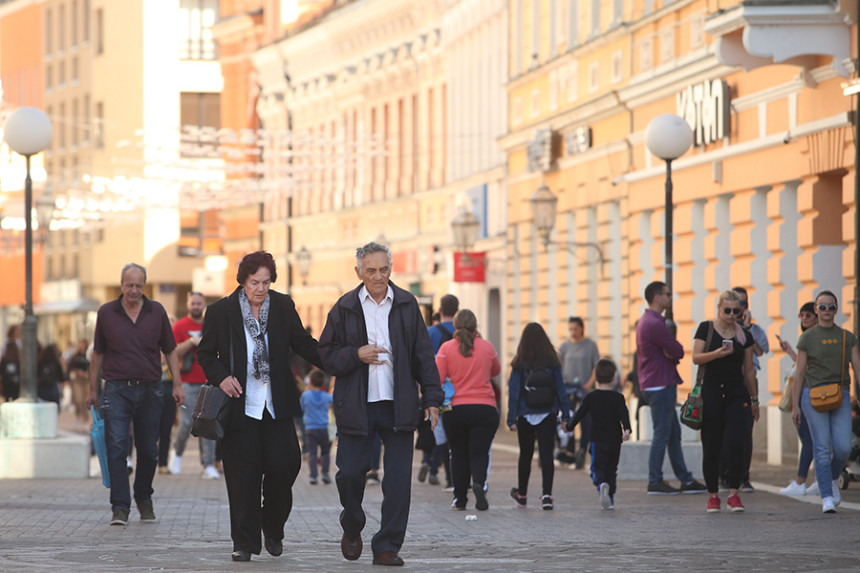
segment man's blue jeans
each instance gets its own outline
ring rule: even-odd
[[[803,413],[807,421],[812,439],[813,447],[815,471],[821,498],[832,497],[832,480],[836,480],[843,470],[850,454],[852,433],[851,411],[849,391],[843,388],[842,393],[842,405],[838,408],[830,411],[820,412],[814,409],[811,404],[808,387],[803,387],[800,402]]]
[[[693,481],[693,477],[686,467],[681,446],[681,427],[676,413],[677,389],[676,384],[671,384],[659,390],[645,392],[650,406],[653,429],[652,443],[649,459],[649,485],[655,485],[663,481],[663,463],[665,454],[667,450],[674,473],[683,485]]]
[[[153,492],[152,484],[157,465],[158,453],[157,443],[161,412],[163,407],[163,387],[162,382],[106,381],[101,411],[105,422],[106,440],[111,487],[110,501],[112,509],[121,508],[130,509],[131,500],[126,459],[128,451],[129,426],[134,423],[134,440],[137,453],[137,460],[134,483],[134,498],[137,504],[151,500]]]

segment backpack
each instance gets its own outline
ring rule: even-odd
[[[524,383],[524,395],[527,408],[535,409],[548,409],[552,407],[555,401],[555,388],[556,382],[551,369],[545,368],[540,368],[529,371]]]
[[[452,409],[451,400],[455,392],[454,387],[450,379],[446,378],[442,385],[442,387],[444,394],[444,399],[443,403],[440,407],[440,412],[450,411]],[[440,346],[453,338],[453,333],[440,324],[435,325],[435,327],[441,334]]]

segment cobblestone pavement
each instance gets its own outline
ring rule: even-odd
[[[536,494],[539,489],[539,471],[535,464],[530,485],[533,489],[529,509],[517,509],[507,495],[516,478],[516,449],[513,435],[505,431],[498,434],[490,475],[489,512],[476,512],[470,499],[467,512],[450,511],[451,494],[437,486],[415,483],[409,529],[401,554],[409,570],[420,571],[643,571],[858,571],[860,562],[855,550],[860,513],[860,485],[854,483],[843,493],[845,500],[836,515],[823,515],[817,498],[795,500],[775,494],[793,474],[792,468],[755,465],[752,473],[757,492],[742,495],[747,513],[705,514],[705,495],[647,496],[644,482],[620,482],[615,511],[602,510],[586,472],[561,468],[556,471],[554,511],[541,511]],[[200,480],[191,439],[180,476],[158,475],[155,482],[156,523],[141,523],[134,509],[128,527],[109,527],[108,492],[97,478],[74,480],[0,480],[0,572],[275,571],[327,572],[380,570],[371,564],[370,538],[378,527],[381,487],[368,486],[365,502],[369,522],[364,532],[365,553],[358,562],[346,562],[340,554],[339,502],[334,484],[310,486],[305,468],[295,486],[295,507],[286,528],[283,557],[254,556],[251,563],[232,563],[227,500],[223,480]]]

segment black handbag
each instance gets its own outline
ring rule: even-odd
[[[219,440],[223,438],[225,433],[230,414],[231,398],[224,393],[219,386],[208,384],[202,386],[192,413],[192,425],[191,432],[192,436],[213,440]],[[233,374],[233,358],[232,329],[230,329],[230,373]]]

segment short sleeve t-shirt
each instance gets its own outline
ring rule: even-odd
[[[709,362],[705,364],[704,385],[742,385],[744,381],[743,368],[745,349],[750,347],[755,343],[749,330],[744,329],[745,341],[743,345],[738,341],[736,336],[732,336],[733,348],[732,354]],[[723,338],[715,328],[709,347],[704,349],[704,352],[710,352],[718,349],[722,344]],[[706,341],[709,328],[709,321],[701,322],[693,338]]]
[[[809,387],[840,382],[840,375],[842,385],[847,388],[850,383],[850,355],[853,347],[857,345],[857,339],[854,334],[835,325],[827,328],[816,325],[801,334],[797,344],[797,349],[805,351],[808,358],[807,370],[804,377],[804,385]],[[843,336],[845,343],[843,362]]]

